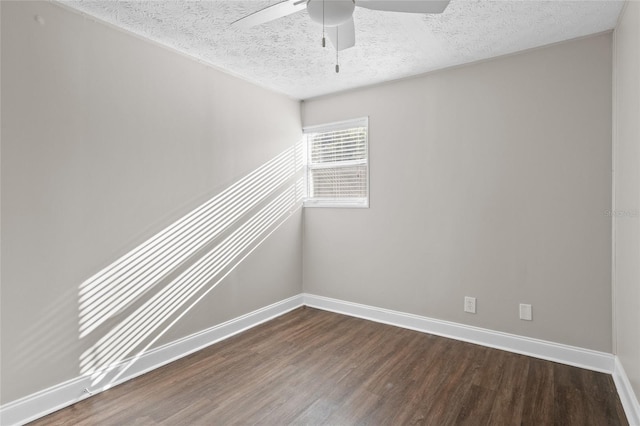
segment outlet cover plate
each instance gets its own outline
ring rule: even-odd
[[[470,297],[466,296],[464,300],[464,311],[466,312],[475,314],[476,312],[476,298],[474,297]]]
[[[519,306],[520,318],[522,320],[532,321],[532,305],[530,304],[520,304]]]

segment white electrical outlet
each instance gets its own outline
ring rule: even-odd
[[[476,313],[476,298],[474,297],[465,297],[464,302],[464,311],[470,313]]]
[[[526,320],[531,321],[532,319],[532,305],[530,304],[520,304],[519,307],[520,319],[522,320]]]

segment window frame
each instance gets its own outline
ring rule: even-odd
[[[304,147],[304,174],[305,196],[303,202],[303,207],[342,208],[370,208],[370,166],[369,133],[369,116],[323,124],[303,127]],[[312,170],[326,168],[326,166],[314,166],[311,162],[310,156],[311,152],[310,143],[308,135],[312,133],[322,133],[349,129],[361,127],[366,128],[365,141],[365,157],[364,164],[366,167],[366,175],[365,179],[366,191],[366,197],[362,198],[310,198],[311,188],[310,174]],[[353,167],[353,165],[345,165],[344,168]]]

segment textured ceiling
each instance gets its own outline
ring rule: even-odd
[[[277,1],[64,1],[60,3],[103,21],[164,45],[260,85],[299,99],[303,99],[415,75],[434,70],[497,56],[612,29],[615,25],[623,3],[619,1],[523,1],[452,0],[445,12],[438,15],[405,14],[376,11],[356,7],[354,14],[356,29],[356,46],[340,52],[340,74],[334,72],[336,53],[329,43],[324,50],[321,46],[321,27],[311,22],[306,10],[250,29],[230,27],[231,22]]]

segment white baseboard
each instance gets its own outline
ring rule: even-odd
[[[611,354],[496,331],[395,311],[309,294],[303,294],[303,303],[307,306],[414,330],[499,349],[569,365],[605,373],[612,374],[613,379],[628,421],[631,426],[640,426],[640,405],[618,357]]]
[[[218,325],[211,328],[149,351],[132,361],[128,360],[123,361],[104,378],[103,383],[109,384],[96,389],[91,389],[91,377],[79,377],[12,402],[0,407],[0,424],[4,426],[15,425],[22,425],[67,406],[71,405],[90,396],[83,389],[90,389],[93,395],[204,348],[212,344],[246,330],[290,311],[303,305],[303,295],[297,295]],[[118,377],[122,371],[126,371],[122,376]],[[117,380],[111,381],[116,376]]]
[[[615,384],[628,421],[631,426],[640,426],[640,404],[621,363],[619,358],[616,355],[615,360],[615,366],[613,374],[613,379]]]
[[[309,294],[304,294],[304,304],[308,306],[405,328],[508,351],[600,372],[613,373],[614,369],[614,356],[611,354],[500,332],[406,313]]]
[[[612,375],[630,425],[640,426],[640,406],[622,366],[618,358],[610,354],[521,336],[370,306],[309,294],[300,294],[223,323],[211,328],[149,351],[132,362],[128,360],[122,362],[107,376],[105,382],[109,384],[98,389],[91,389],[91,377],[79,377],[12,402],[0,407],[0,425],[21,425],[84,399],[90,395],[83,390],[88,389],[95,394],[197,351],[290,311],[303,305],[409,329],[442,336],[592,370],[612,374]],[[125,374],[112,381],[110,380],[126,370]]]

